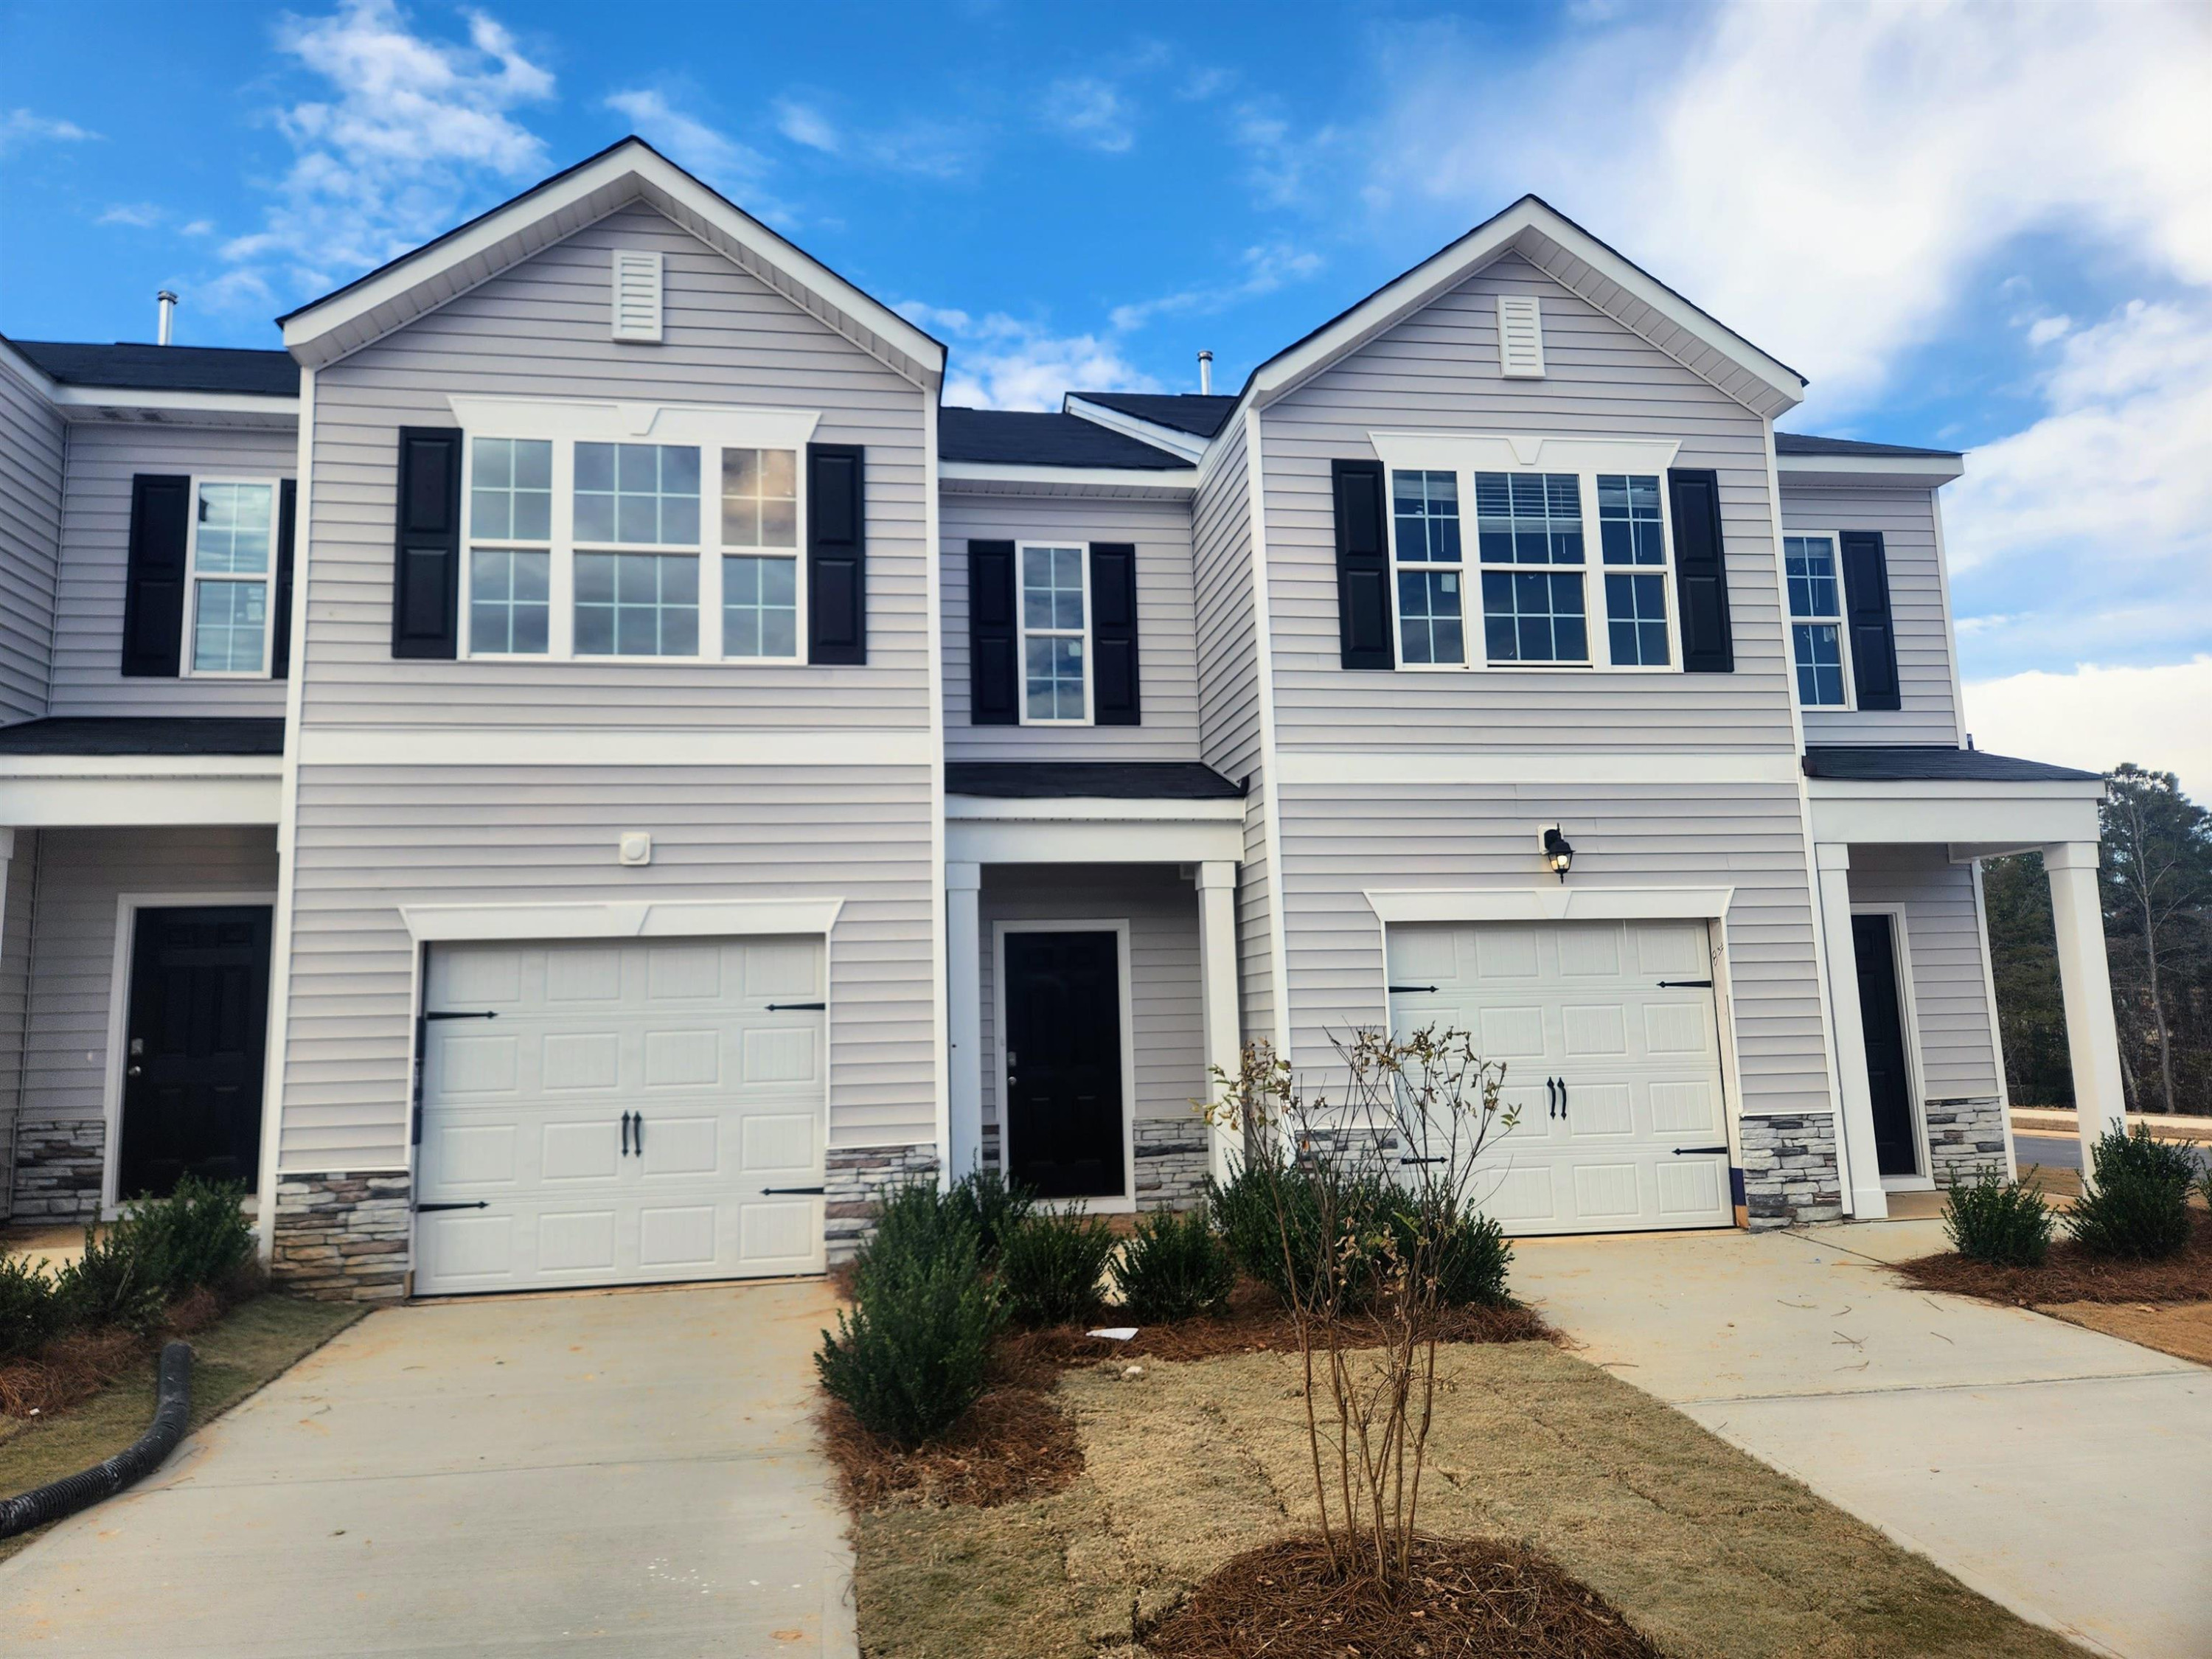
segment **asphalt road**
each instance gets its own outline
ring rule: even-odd
[[[2081,1145],[2077,1136],[2032,1134],[2015,1132],[2014,1138],[2016,1162],[2023,1170],[2031,1164],[2039,1164],[2046,1169],[2075,1170],[2081,1169]],[[2212,1167],[2212,1148],[2200,1144],[2191,1148],[2201,1167]]]

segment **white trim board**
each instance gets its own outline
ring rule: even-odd
[[[1239,862],[1244,855],[1243,820],[1133,819],[1091,821],[955,819],[945,822],[946,856],[952,860],[980,864],[1091,864]]]
[[[411,936],[417,943],[644,937],[727,937],[831,933],[844,902],[842,898],[813,900],[704,902],[644,900],[631,902],[403,905],[398,908]]]
[[[1390,470],[1444,470],[1456,471],[1662,474],[1674,465],[1680,447],[1679,440],[1548,435],[1425,429],[1370,431],[1369,438],[1377,454]],[[1586,514],[1586,522],[1596,523],[1595,514]]]
[[[1274,769],[1285,786],[1401,784],[1427,786],[1442,784],[1584,786],[1635,783],[1795,785],[1801,775],[1800,758],[1794,753],[1700,754],[1665,752],[1491,751],[1475,754],[1461,750],[1407,751],[1296,749],[1281,750]]]
[[[1092,1213],[1133,1213],[1136,1208],[1134,1140],[1136,1091],[1131,925],[1128,919],[1029,919],[994,921],[992,937],[994,1006],[993,1060],[997,1086],[999,1167],[1003,1173],[1010,1169],[1010,1091],[1007,1085],[1006,936],[1013,933],[1110,933],[1116,935],[1116,962],[1120,1003],[1124,1187],[1121,1194],[1074,1200],[1042,1200],[1048,1206],[1077,1204]]]
[[[1093,423],[1195,462],[1203,457],[1208,447],[1208,440],[1087,399],[1070,392],[1063,396],[1062,413],[1089,420]]]
[[[695,728],[389,727],[319,726],[303,729],[297,742],[301,765],[500,767],[504,766],[930,766],[935,746],[927,726],[908,730],[744,731],[711,726]]]
[[[1063,797],[1028,799],[968,795],[948,791],[944,806],[946,818],[952,821],[1054,823],[1243,823],[1245,804],[1242,797],[1187,800],[1155,798]]]
[[[1198,487],[1195,468],[1131,469],[1022,465],[997,462],[941,461],[939,466],[939,481],[955,493],[1020,493],[1046,495],[1100,494],[1121,497],[1188,500]],[[996,484],[1021,487],[1003,491],[963,491],[957,487],[969,484]]]
[[[246,777],[148,777],[123,775],[11,778],[0,775],[0,823],[27,829],[84,827],[163,827],[189,825],[278,825],[283,790],[278,769],[273,764],[264,775]]]
[[[1423,922],[1529,922],[1725,918],[1733,897],[1733,887],[1577,888],[1560,884],[1514,888],[1369,890],[1362,894],[1377,917],[1385,924]]]

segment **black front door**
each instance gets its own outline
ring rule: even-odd
[[[1892,918],[1886,915],[1862,915],[1852,917],[1857,982],[1862,1012],[1879,1172],[1885,1176],[1911,1176],[1919,1173],[1914,1139],[1910,1077],[1899,994]]]
[[[168,1194],[182,1175],[253,1184],[258,1174],[270,971],[270,911],[266,906],[145,908],[137,912],[132,943],[118,1187],[119,1198]]]
[[[1125,1192],[1122,1055],[1116,933],[1010,933],[1005,936],[1007,1110],[1005,1129],[1009,1176],[1047,1199],[1119,1195]]]

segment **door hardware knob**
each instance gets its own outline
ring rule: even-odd
[[[127,1068],[127,1076],[135,1077],[142,1074],[143,1067],[137,1065],[132,1065]]]

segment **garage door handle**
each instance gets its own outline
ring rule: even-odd
[[[767,1012],[793,1011],[826,1011],[825,1002],[815,1001],[767,1005]]]
[[[416,1213],[472,1209],[481,1209],[488,1207],[488,1200],[453,1201],[418,1204],[413,1206]]]
[[[627,1157],[629,1152],[629,1141],[631,1115],[629,1111],[623,1111],[621,1121],[622,1155]]]
[[[423,1018],[428,1021],[438,1021],[459,1019],[494,1019],[499,1017],[496,1011],[468,1012],[465,1011],[435,1011],[425,1012]]]
[[[1707,979],[1677,981],[1657,981],[1658,988],[1713,988],[1713,980]]]
[[[770,1188],[759,1189],[763,1195],[822,1195],[826,1192],[824,1187],[820,1186]]]
[[[1390,994],[1433,994],[1438,989],[1435,985],[1420,986],[1401,985],[1392,985],[1386,988]]]
[[[1730,1149],[1725,1145],[1673,1149],[1674,1155],[1679,1156],[1690,1155],[1726,1155]]]
[[[643,1115],[641,1110],[633,1114],[632,1133],[634,1152],[641,1158],[643,1150]]]

